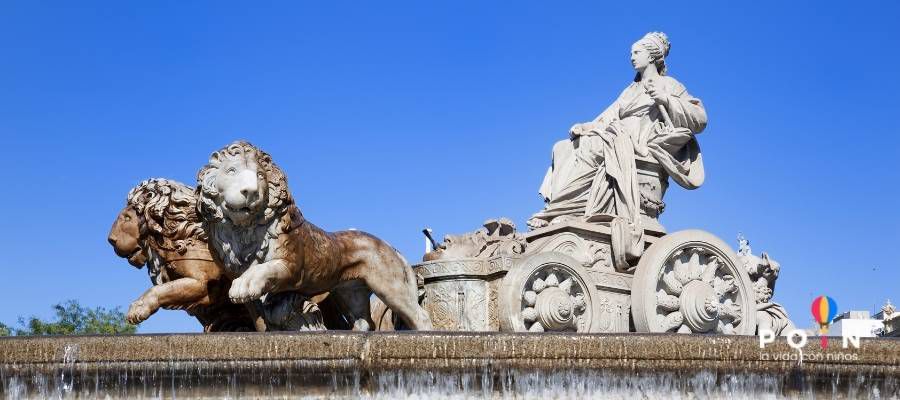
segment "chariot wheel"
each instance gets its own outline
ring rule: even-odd
[[[537,254],[523,260],[521,264],[511,269],[503,279],[499,290],[500,314],[499,318],[501,331],[516,332],[543,332],[547,331],[570,332],[592,332],[598,324],[595,320],[599,314],[596,307],[599,295],[593,283],[580,263],[571,257],[557,252],[549,252]]]
[[[716,333],[721,334],[754,335],[756,327],[755,293],[748,273],[744,271],[730,247],[712,234],[698,230],[686,230],[664,236],[645,251],[636,268],[631,294],[634,326],[640,332]]]

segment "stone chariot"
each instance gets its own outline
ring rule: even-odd
[[[457,331],[545,332],[552,331],[603,333],[644,332],[708,333],[754,335],[756,330],[756,295],[751,279],[739,258],[727,244],[707,231],[691,230],[667,233],[658,220],[664,194],[668,185],[668,175],[652,158],[638,158],[637,163],[639,185],[641,189],[641,215],[645,236],[645,250],[633,268],[622,272],[613,268],[610,223],[602,220],[570,220],[519,234],[508,220],[490,220],[477,232],[449,237],[414,268],[424,284],[423,306],[431,315],[435,329]]]

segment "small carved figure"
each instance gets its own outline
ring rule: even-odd
[[[758,257],[752,254],[750,242],[740,233],[738,239],[739,243],[738,258],[752,280],[756,296],[757,320],[757,330],[772,330],[776,335],[785,335],[796,328],[787,314],[786,309],[780,304],[772,302],[775,284],[780,272],[780,264],[764,252]]]
[[[881,311],[882,309],[883,319],[885,320],[889,320],[893,318],[896,310],[896,307],[890,302],[889,298],[886,302],[886,304],[882,306]]]
[[[486,220],[482,228],[476,231],[459,235],[446,235],[442,244],[438,246],[435,250],[424,255],[423,261],[429,261],[441,259],[480,258],[488,258],[501,254],[523,254],[526,242],[523,235],[516,232],[515,224],[507,218]]]
[[[230,277],[234,279],[228,294],[233,302],[244,303],[278,292],[296,292],[306,296],[314,296],[329,291],[339,302],[353,320],[354,329],[367,330],[373,327],[370,311],[369,295],[373,292],[413,329],[426,330],[431,328],[430,316],[417,302],[415,274],[399,253],[385,242],[369,234],[359,231],[326,232],[306,220],[289,192],[285,175],[268,154],[247,142],[237,141],[212,154],[208,164],[197,173],[201,196],[199,207],[213,247],[222,260]]]
[[[153,286],[131,304],[126,317],[129,323],[136,324],[145,320],[160,308],[184,310],[199,320],[206,332],[225,331],[254,331],[254,322],[246,307],[229,302],[226,296],[230,281],[224,277],[222,267],[216,263],[209,249],[206,235],[196,211],[197,197],[193,188],[174,181],[163,179],[150,179],[139,184],[129,192],[126,205],[119,214],[111,229],[108,239],[117,255],[127,259],[131,265],[141,269],[146,263]]]

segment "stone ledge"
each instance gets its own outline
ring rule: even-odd
[[[856,398],[863,396],[890,398],[900,397],[900,341],[888,339],[863,340],[861,349],[840,349],[840,338],[833,338],[826,353],[812,340],[805,351],[806,361],[770,359],[776,354],[797,354],[781,340],[760,351],[756,337],[650,334],[537,334],[413,332],[381,333],[323,332],[319,333],[280,333],[197,334],[0,338],[0,398],[29,399],[63,398],[146,399],[173,398],[217,399],[226,398],[326,398],[330,399],[481,398],[634,398],[637,393],[647,399],[690,398]],[[852,354],[852,358],[830,362],[815,359],[830,354]]]
[[[732,370],[758,372],[832,370],[836,367],[852,368],[867,367],[900,376],[900,341],[893,339],[862,339],[861,349],[841,348],[841,338],[830,338],[828,350],[823,350],[812,340],[804,349],[804,362],[774,358],[798,354],[781,339],[760,350],[757,337],[660,334],[530,334],[439,332],[417,333],[407,332],[387,333],[325,332],[321,333],[265,333],[138,335],[46,337],[13,337],[0,339],[0,366],[32,364],[178,362],[201,361],[220,362],[294,360],[318,361],[368,368],[414,368],[442,366],[450,367],[485,363],[510,368],[547,366],[582,368],[621,368],[632,369],[678,368],[699,369],[728,367]]]

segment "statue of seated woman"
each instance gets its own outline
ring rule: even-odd
[[[695,189],[703,183],[704,173],[699,147],[694,136],[704,130],[708,118],[700,100],[690,95],[681,83],[666,74],[665,58],[669,52],[670,44],[666,34],[652,31],[631,46],[631,61],[636,73],[634,80],[605,111],[592,121],[574,125],[570,131],[570,137],[554,145],[551,164],[539,191],[545,201],[545,207],[528,221],[529,228],[536,229],[551,224],[574,220],[589,221],[601,219],[610,221],[614,264],[618,270],[630,270],[629,262],[639,258],[643,250],[643,230],[640,217],[641,191],[637,175],[636,156],[652,157],[672,179],[687,189]]]

